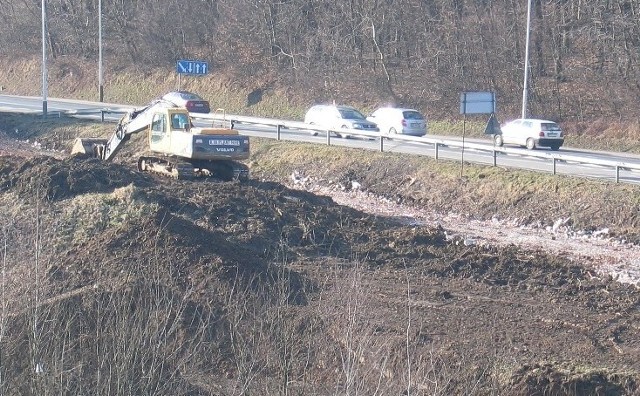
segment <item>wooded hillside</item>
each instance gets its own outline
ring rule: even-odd
[[[370,105],[393,102],[429,109],[429,113],[445,117],[458,115],[459,93],[472,90],[493,90],[498,94],[500,114],[518,115],[521,109],[526,35],[527,0],[366,0],[102,0],[104,59],[111,69],[132,66],[149,70],[157,67],[172,68],[177,59],[197,59],[209,61],[211,73],[230,76],[240,84],[260,90],[278,89],[300,102],[333,100]],[[636,0],[532,0],[530,58],[530,113],[564,121],[579,121],[602,117],[624,119],[637,116],[637,102],[640,95],[640,3]],[[49,54],[54,60],[68,55],[90,61],[98,59],[98,0],[47,0]],[[41,51],[41,10],[39,1],[0,0],[0,52],[5,56],[38,55]]]

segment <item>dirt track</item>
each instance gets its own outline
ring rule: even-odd
[[[190,368],[172,380],[174,394],[232,394],[241,381],[252,378],[247,389],[276,392],[282,374],[280,340],[287,343],[289,390],[307,394],[398,394],[410,387],[412,394],[597,395],[631,395],[640,393],[640,292],[636,287],[603,277],[571,255],[556,251],[551,254],[511,245],[470,243],[465,235],[442,226],[414,224],[338,205],[329,197],[290,188],[277,182],[253,180],[246,184],[176,181],[137,173],[130,165],[71,158],[59,160],[24,147],[28,154],[3,145],[0,160],[0,196],[8,214],[2,221],[9,248],[7,254],[10,278],[30,271],[23,258],[32,256],[23,250],[36,218],[43,238],[41,259],[47,267],[42,286],[50,304],[64,304],[54,297],[63,295],[72,308],[102,299],[110,293],[130,293],[129,285],[160,285],[189,303],[195,313],[210,310],[218,325],[205,341],[216,346],[205,359],[213,373],[186,359],[180,362]],[[248,291],[245,300],[261,304],[255,317],[245,312],[241,322],[232,298],[241,285]],[[171,367],[172,343],[153,356]],[[17,301],[31,290],[15,279],[13,294]],[[250,357],[261,363],[250,378],[242,376]],[[91,341],[79,346],[75,353],[91,361]],[[237,334],[243,334],[247,350],[232,349]],[[229,333],[233,323],[247,325],[249,333]],[[75,330],[91,338],[92,325],[86,324]],[[180,327],[188,334],[194,323],[182,321]],[[266,338],[259,342],[257,329],[268,329]],[[87,308],[84,315],[97,318],[98,312]],[[13,307],[18,317],[22,303]],[[86,379],[96,374],[88,368]]]

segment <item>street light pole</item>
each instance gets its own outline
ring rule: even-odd
[[[42,8],[42,93],[43,101],[42,108],[43,116],[47,116],[47,98],[48,94],[47,65],[46,40],[47,33],[46,30],[46,11],[45,0],[42,0],[41,4]]]
[[[526,118],[527,116],[528,85],[529,67],[529,52],[530,30],[531,2],[531,0],[528,0],[527,13],[526,35],[525,54],[524,80],[522,103],[522,111],[521,118]]]
[[[103,71],[102,48],[102,0],[98,0],[99,16],[98,20],[99,22],[99,39],[98,37],[99,43],[99,102],[103,102],[104,97],[103,92]]]

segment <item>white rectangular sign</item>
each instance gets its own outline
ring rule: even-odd
[[[495,93],[491,92],[465,92],[460,94],[460,114],[488,114],[495,113],[496,106],[495,97]]]

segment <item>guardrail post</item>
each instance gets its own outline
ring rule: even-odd
[[[381,153],[382,152],[384,151],[383,146],[384,146],[383,142],[384,140],[384,136],[381,135],[380,138],[380,143],[379,148]]]
[[[439,154],[439,145],[436,141],[435,146],[435,153],[434,157],[437,161]]]
[[[326,132],[326,139],[327,145],[330,145],[330,132],[328,129]]]
[[[615,182],[618,183],[619,183],[620,166],[616,165],[615,170],[616,175],[615,176]]]
[[[105,111],[103,110],[101,110],[101,122],[105,123],[104,122],[105,118]]]
[[[553,175],[556,175],[556,162],[557,162],[555,157],[554,156],[552,160],[553,162]]]
[[[497,151],[495,150],[493,150],[493,165],[494,167],[497,166]]]
[[[281,131],[282,125],[277,125],[277,131],[276,129],[277,135],[277,140],[280,141],[281,139]]]

